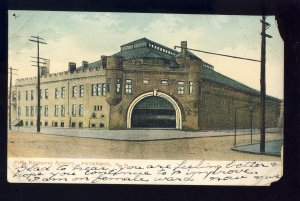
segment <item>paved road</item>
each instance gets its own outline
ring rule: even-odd
[[[41,134],[49,134],[63,136],[76,137],[87,138],[106,139],[115,140],[138,141],[158,140],[167,139],[195,138],[204,137],[229,136],[234,135],[234,130],[221,130],[199,131],[195,132],[191,131],[187,131],[166,129],[136,130],[137,129],[119,130],[93,129],[84,129],[62,128],[41,128]],[[13,127],[13,131],[32,132],[36,132],[36,127]],[[250,133],[250,129],[237,129],[237,135],[244,135]],[[278,128],[269,128],[266,132],[279,132]],[[254,129],[252,133],[260,133],[259,129]]]
[[[8,132],[8,157],[15,157],[68,158],[99,158],[103,159],[107,158],[112,159],[158,159],[177,160],[181,159],[198,160],[202,159],[207,160],[280,160],[280,157],[243,153],[230,150],[233,146],[233,136],[207,137],[184,139],[180,139],[148,141],[123,141],[73,137],[52,135],[48,135],[26,132],[13,132]],[[237,145],[246,144],[250,142],[250,135],[242,135],[237,138]],[[269,133],[265,136],[267,141],[281,139],[282,135],[278,133]],[[259,141],[260,135],[254,135],[253,140],[255,143]]]

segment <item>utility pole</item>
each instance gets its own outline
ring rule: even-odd
[[[266,16],[264,15],[263,14],[261,22],[262,24],[262,30],[261,37],[262,35],[261,48],[261,75],[260,79],[261,85],[261,97],[260,95],[261,101],[261,131],[260,148],[260,152],[265,152],[265,100],[266,92],[265,73],[266,53],[266,37],[271,38],[273,37],[267,34],[266,35],[266,31],[270,26],[271,25],[264,20],[266,20]]]
[[[36,60],[37,65],[32,65],[37,67],[37,93],[36,91],[37,97],[37,122],[36,120],[37,128],[37,132],[40,132],[40,63],[46,64],[44,62],[40,62],[40,59],[44,59],[39,57],[39,44],[48,44],[40,40],[44,40],[45,39],[38,37],[40,36],[30,36],[35,39],[29,39],[29,41],[38,43],[37,44],[37,57],[33,57],[33,58],[37,58],[37,62]]]
[[[11,67],[9,69],[10,77],[10,81],[9,96],[9,123],[8,121],[9,126],[9,130],[11,130],[11,113],[12,109],[11,111],[12,100],[11,95],[12,97],[12,75],[15,74],[15,75],[17,74],[13,73],[13,70],[17,71],[18,70]]]

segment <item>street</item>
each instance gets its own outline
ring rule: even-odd
[[[103,139],[84,138],[71,136],[61,136],[46,134],[39,134],[32,132],[20,132],[12,131],[8,133],[8,157],[21,157],[74,158],[83,158],[116,159],[120,158],[125,159],[163,159],[172,160],[181,159],[198,160],[202,159],[207,160],[280,160],[280,157],[243,153],[231,150],[233,143],[233,136],[217,136],[180,139],[171,139],[144,141],[126,141]],[[237,145],[250,143],[250,135],[244,134],[237,137]],[[281,139],[284,137],[279,133],[267,133],[266,138],[267,141]],[[258,144],[260,136],[258,133],[253,136],[253,142]]]

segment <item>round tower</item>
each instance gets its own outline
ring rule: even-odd
[[[123,72],[122,74],[123,66],[123,57],[117,56],[109,56],[111,57],[107,57],[107,61],[106,76],[107,84],[109,88],[107,92],[107,96],[106,99],[109,105],[114,106],[118,105],[121,102],[122,98],[122,88]]]

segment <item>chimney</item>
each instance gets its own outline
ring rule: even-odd
[[[69,62],[68,69],[71,73],[75,71],[76,69],[76,63],[72,62]]]
[[[107,56],[101,55],[101,60],[103,69],[106,69],[107,67]]]
[[[82,67],[84,68],[88,68],[88,63],[89,65],[88,61],[82,61]]]
[[[181,55],[185,57],[187,54],[187,41],[181,41]]]

